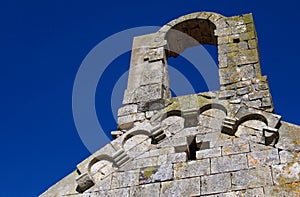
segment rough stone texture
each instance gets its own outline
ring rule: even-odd
[[[263,167],[265,168],[260,168],[245,170],[240,171],[232,173],[232,189],[237,190],[252,188],[264,186],[269,186],[273,185],[272,181],[272,177],[271,170],[269,167]]]
[[[206,160],[192,161],[191,161],[187,163],[178,163],[174,165],[174,176],[176,179],[187,178],[205,175],[208,174],[210,174],[210,164],[209,159],[204,159]]]
[[[211,161],[211,172],[214,173],[218,173],[234,171],[246,169],[248,168],[246,155],[244,154],[240,154],[238,155],[232,155],[215,158],[212,158]]]
[[[166,182],[162,182],[161,185],[161,191],[160,196],[163,197],[183,196],[195,196],[200,195],[200,178],[198,177],[199,178],[184,179]]]
[[[238,196],[295,197],[300,195],[300,127],[281,121],[281,116],[274,114],[274,108],[267,77],[262,75],[259,58],[257,38],[252,14],[229,17],[210,12],[199,12],[183,16],[170,22],[155,33],[139,36],[134,38],[131,56],[128,84],[124,94],[123,105],[118,111],[118,128],[111,132],[114,140],[77,165],[77,169],[43,193],[41,197],[72,196],[84,197],[105,196],[132,196],[198,196],[229,197]],[[186,49],[200,44],[210,44],[218,47],[220,90],[176,97],[171,97],[168,72],[168,58],[177,56]]]
[[[231,189],[231,178],[229,173],[225,174],[221,174],[206,176],[201,177],[201,194],[205,195],[206,194],[211,194],[225,192]]]

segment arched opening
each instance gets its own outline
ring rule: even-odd
[[[123,146],[124,150],[127,151],[128,151],[142,143],[144,143],[144,145],[150,145],[151,143],[151,138],[148,138],[150,137],[144,134],[136,134],[138,135],[133,135],[129,136],[129,137],[125,142]]]
[[[169,116],[161,122],[161,127],[167,137],[169,137],[179,132],[180,131],[184,128],[184,118],[179,116],[175,116],[177,115],[173,116]]]
[[[108,175],[110,174],[118,168],[114,167],[113,163],[107,160],[101,160],[96,162],[91,166],[90,171],[90,173],[93,178],[93,179],[96,183],[99,182]]]
[[[250,140],[251,141],[257,143],[264,143],[263,138],[263,128],[268,125],[263,121],[250,119],[245,121],[239,125],[236,132],[235,131],[235,136],[238,137]]]
[[[190,19],[177,24],[167,31],[165,38],[167,41],[166,55],[168,59],[170,84],[170,88],[173,96],[178,96],[197,93],[198,92],[205,92],[213,90],[219,90],[218,64],[218,60],[217,37],[213,34],[216,27],[213,23],[208,20],[200,19]]]
[[[200,109],[199,121],[199,125],[216,130],[221,130],[223,122],[227,114],[226,109],[224,109],[224,107],[220,105],[215,105],[218,107],[211,107],[214,105],[208,105],[207,108],[206,107]],[[206,108],[205,111],[204,108]]]

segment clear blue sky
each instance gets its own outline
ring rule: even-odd
[[[254,16],[259,42],[262,69],[264,74],[268,75],[275,106],[276,113],[282,115],[284,120],[300,125],[299,113],[300,109],[299,98],[299,75],[300,71],[299,56],[299,25],[300,13],[296,1],[287,0],[283,1],[234,1],[230,0],[222,1],[172,1],[168,0],[162,1],[157,0],[147,1],[66,1],[57,0],[32,1],[11,0],[1,2],[0,10],[1,32],[0,52],[1,62],[0,82],[1,98],[0,128],[1,134],[1,185],[0,196],[37,196],[53,184],[75,169],[77,164],[90,154],[81,141],[75,127],[72,114],[72,93],[73,83],[78,69],[82,61],[90,50],[101,41],[112,34],[133,27],[153,25],[160,26],[179,16],[198,11],[213,11],[228,16],[252,12]],[[129,54],[125,54],[114,62],[123,72],[129,67]],[[115,124],[112,120],[112,115],[108,114],[107,118],[100,121],[105,122],[104,127],[108,132],[115,129]],[[110,100],[109,95],[97,93],[97,99]],[[97,101],[97,111],[106,106]],[[109,84],[112,79],[108,77],[102,82]]]

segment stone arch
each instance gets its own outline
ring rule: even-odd
[[[167,118],[171,116],[176,116],[181,117],[182,116],[182,112],[179,110],[171,110],[166,112],[164,117]]]
[[[227,109],[224,105],[216,103],[211,103],[213,104],[208,104],[203,106],[199,109],[199,113],[201,114],[206,111],[210,109],[217,109],[222,111],[227,115],[228,110]]]
[[[254,113],[250,114],[247,114],[243,116],[239,117],[238,121],[237,122],[237,127],[242,124],[248,121],[252,120],[256,120],[260,121],[264,123],[268,126],[268,122],[267,118],[263,115],[261,114]]]
[[[223,122],[227,115],[227,109],[223,105],[216,103],[211,103],[213,104],[208,104],[201,107],[200,107],[199,111],[199,115],[198,118],[199,122],[198,124],[202,126],[217,130],[220,130],[222,127]]]
[[[98,162],[102,160],[103,160],[113,163],[114,165],[116,164],[112,156],[104,154],[100,154],[102,155],[97,156],[90,161],[88,165],[88,171],[90,174],[90,170],[92,166],[93,165]]]
[[[121,143],[123,148],[125,144],[127,140],[128,140],[134,136],[139,135],[144,135],[152,139],[152,133],[150,131],[144,130],[135,130],[128,132],[124,135]]]
[[[92,178],[94,181],[95,182],[99,182],[99,181],[107,176],[117,169],[117,165],[115,161],[111,156],[103,154],[104,155],[100,155],[91,160],[88,166],[88,173]]]
[[[162,27],[158,32],[158,36],[155,40],[164,40],[168,46],[165,49],[167,57],[176,57],[182,52],[186,49],[195,46],[202,44],[207,44],[217,46],[218,44],[218,40],[216,35],[214,31],[218,28],[223,28],[228,26],[225,21],[225,17],[219,14],[208,12],[197,12],[180,17],[170,22]]]
[[[182,114],[182,111],[178,110],[169,110],[171,111],[167,111],[163,117],[161,119],[161,124],[160,122],[161,128],[167,137],[177,133],[178,132],[184,128],[184,124],[185,120]]]

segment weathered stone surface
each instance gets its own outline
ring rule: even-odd
[[[300,181],[300,163],[298,162],[293,162],[295,163],[290,163],[278,165],[274,165],[272,166],[273,178],[275,184],[277,185],[281,185],[289,183],[298,182]]]
[[[250,188],[260,187],[265,186],[269,186],[273,185],[272,181],[272,177],[271,170],[269,167],[265,167],[261,168],[251,169],[247,170],[243,170],[235,172],[232,173],[232,189],[234,190],[238,190]]]
[[[213,173],[217,173],[234,171],[246,169],[248,168],[246,155],[244,154],[241,154],[237,155],[232,155],[214,158],[211,159],[211,172]]]
[[[126,172],[119,172],[113,173],[112,178],[111,188],[113,189],[120,188],[137,185],[139,184],[139,172],[137,171],[128,171]]]
[[[130,192],[130,197],[139,197],[137,196],[146,197],[155,196],[159,196],[160,192],[160,183],[154,183],[152,184],[141,185],[139,186],[131,187]]]
[[[293,151],[300,151],[300,127],[289,123],[283,122],[281,122],[282,124],[278,131],[280,136],[278,143],[277,142],[276,147],[281,149]]]
[[[96,193],[95,197],[100,196],[109,196],[114,197],[112,196],[125,197],[129,197],[129,195],[130,189],[128,188],[120,188],[122,189],[118,189],[110,190],[106,192],[101,192],[100,195],[97,195]]]
[[[166,148],[152,149],[150,150],[137,157],[137,159],[145,158],[150,157],[165,155],[175,153],[175,148],[173,147],[164,147]]]
[[[168,164],[160,166],[155,166],[144,168],[143,168],[140,170],[139,183],[142,184],[154,182],[158,182],[165,181],[173,179],[173,165],[171,164]]]
[[[174,20],[164,26],[156,33],[134,38],[127,89],[124,94],[123,105],[118,112],[118,131],[112,133],[116,139],[79,164],[76,171],[71,174],[45,192],[41,197],[66,196],[90,197],[99,196],[219,196],[300,196],[300,166],[300,127],[280,121],[281,117],[273,113],[274,108],[267,77],[262,76],[259,59],[257,38],[251,14],[230,17],[208,12],[201,12],[187,15]],[[171,98],[167,61],[169,57],[176,57],[186,49],[201,44],[210,44],[218,47],[220,90]]]
[[[272,165],[279,164],[279,157],[278,150],[273,148],[273,149],[259,151],[248,153],[247,158],[248,156],[248,162],[249,168],[255,167],[262,166]]]
[[[196,144],[200,144],[204,142],[207,142],[209,144],[209,148],[224,146],[225,146],[232,143],[232,137],[221,133],[219,132],[212,132],[210,133],[197,135],[196,138]]]
[[[221,147],[216,147],[216,148],[201,150],[197,151],[196,154],[196,158],[199,159],[211,158],[216,157],[220,157],[221,155]]]
[[[265,191],[265,196],[280,197],[298,197],[300,192],[300,182],[296,182],[296,183],[287,184],[276,186],[265,187],[264,189]]]
[[[158,157],[158,164],[163,165],[161,164],[175,163],[186,162],[187,160],[187,156],[186,152],[182,152],[180,153],[174,153],[166,155],[162,155]]]
[[[234,139],[232,144],[228,144],[227,146],[223,146],[222,149],[222,155],[230,155],[235,154],[246,153],[250,151],[250,149],[248,141],[244,139],[243,140],[239,139]]]
[[[199,196],[200,194],[200,178],[192,178],[190,179],[185,179],[177,180],[166,182],[162,182],[161,185],[161,192],[160,197],[165,197],[184,196]]]
[[[214,195],[209,195],[209,197],[265,197],[263,188],[255,188],[253,189],[249,189],[240,191],[232,192],[222,193]]]
[[[229,172],[224,174],[219,174],[206,176],[202,176],[201,179],[201,195],[203,195],[219,193],[225,192],[231,189],[231,180]]]
[[[95,180],[95,186],[93,187],[89,190],[87,190],[87,192],[94,191],[98,191],[109,190],[111,189],[111,185],[112,175],[110,175],[105,178],[98,181]]]
[[[126,150],[128,155],[132,158],[134,158],[140,155],[151,148],[151,139],[147,138],[146,140],[134,146],[128,150],[124,149]]]
[[[181,117],[176,116],[172,116],[167,118],[161,122],[161,128],[163,129],[167,136],[172,136],[170,135],[175,134],[180,131],[184,128],[184,119]]]
[[[118,112],[118,116],[122,116],[132,114],[136,114],[138,112],[138,108],[136,104],[132,104],[130,105],[126,105],[120,108],[119,108]]]
[[[279,153],[280,157],[280,163],[282,164],[294,162],[299,162],[300,160],[300,153],[298,152],[293,152],[282,150],[284,151],[280,151]]]
[[[210,172],[210,164],[209,159],[203,159],[205,160],[191,161],[187,163],[180,163],[174,164],[174,177],[177,179],[193,177],[209,174]]]
[[[154,156],[156,157],[152,157],[139,159],[136,160],[136,168],[140,168],[147,167],[157,166],[158,164],[158,156]]]

